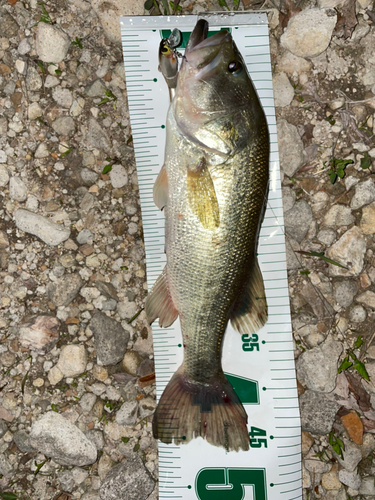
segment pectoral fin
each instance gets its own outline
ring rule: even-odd
[[[159,173],[154,185],[153,190],[153,196],[155,205],[161,210],[166,206],[168,198],[168,181],[167,172],[164,164]]]
[[[193,213],[197,216],[204,227],[212,230],[219,227],[220,221],[219,208],[214,186],[206,161],[203,157],[198,164],[193,168],[187,170],[187,192],[189,205]]]
[[[148,321],[150,324],[157,318],[159,318],[159,325],[162,327],[168,327],[176,320],[178,313],[174,305],[169,291],[167,281],[166,270],[165,267],[163,271],[156,281],[151,291],[146,300],[145,309]]]
[[[233,328],[241,334],[251,334],[256,332],[266,324],[268,317],[268,308],[266,299],[263,278],[256,258],[254,265],[253,270],[250,274],[248,282],[242,294],[233,305],[230,315],[230,318]]]

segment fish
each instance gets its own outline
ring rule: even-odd
[[[257,258],[258,238],[267,200],[269,176],[269,135],[266,117],[244,61],[230,33],[224,29],[208,38],[208,21],[200,19],[191,33],[178,75],[176,91],[167,114],[165,160],[154,186],[154,203],[165,213],[165,238],[166,266],[146,298],[145,311],[150,324],[158,318],[161,327],[168,328],[179,316],[183,341],[184,358],[182,364],[173,375],[161,396],[153,417],[153,435],[165,443],[185,444],[200,436],[212,445],[231,451],[249,450],[249,440],[246,411],[222,369],[223,339],[229,322],[240,335],[256,333],[267,321],[268,313],[263,280]]]
[[[160,43],[159,48],[159,65],[158,69],[162,74],[167,84],[169,91],[171,100],[174,96],[175,90],[177,85],[178,67],[178,58],[177,53],[175,49],[169,40],[170,39],[163,38]]]

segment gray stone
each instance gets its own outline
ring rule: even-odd
[[[116,422],[120,425],[133,425],[137,422],[137,418],[138,402],[136,401],[130,401],[124,403],[118,411],[115,418]]]
[[[26,82],[27,89],[32,92],[38,91],[42,88],[43,82],[42,84],[42,79],[38,72],[33,66],[29,66],[27,71]]]
[[[338,454],[334,453],[335,457],[343,468],[352,473],[356,468],[358,464],[362,459],[362,455],[360,447],[353,442],[344,435],[342,438],[345,448],[342,453],[344,458],[342,459]]]
[[[7,161],[7,155],[4,150],[0,150],[0,164],[6,163]]]
[[[52,122],[52,127],[56,132],[58,134],[64,136],[71,136],[75,131],[75,124],[73,118],[69,116],[61,116]]]
[[[99,124],[94,118],[90,118],[89,123],[88,129],[86,137],[86,141],[88,145],[94,148],[101,149],[108,151],[111,149],[110,139],[107,133],[103,130]]]
[[[334,282],[333,286],[334,292],[334,298],[337,303],[343,307],[347,308],[353,303],[354,297],[358,290],[358,286],[354,281],[350,280],[343,280],[345,281]]]
[[[1,20],[0,32],[0,36],[9,39],[17,36],[19,30],[19,26],[15,19],[3,8],[0,12]],[[2,6],[6,5],[4,2]]]
[[[23,209],[18,209],[14,215],[15,221],[17,228],[27,233],[33,234],[39,238],[48,245],[52,246],[56,246],[67,240],[70,235],[70,229],[56,223],[42,216]]]
[[[0,454],[0,474],[3,476],[11,478],[15,473],[15,470],[13,466],[9,461],[9,457],[3,454]]]
[[[358,276],[362,270],[364,262],[364,257],[366,250],[366,242],[365,238],[359,229],[355,225],[352,228],[345,232],[337,242],[328,249],[327,256],[331,259],[346,267],[345,269],[332,264],[329,265],[330,274],[334,276]]]
[[[25,431],[21,430],[19,431],[18,431],[13,435],[13,439],[17,447],[21,452],[26,453],[32,452],[35,451],[33,447],[30,442],[30,437]]]
[[[0,164],[0,187],[6,187],[9,181],[9,176],[7,168],[3,165]]]
[[[11,177],[9,184],[9,190],[10,198],[13,200],[21,202],[25,201],[27,197],[27,190],[26,186],[20,177]]]
[[[375,478],[374,476],[370,476],[362,479],[362,481],[361,485],[359,489],[359,494],[362,495],[370,495],[374,496],[375,494]]]
[[[90,243],[90,245],[93,241],[93,233],[88,229],[84,229],[78,234],[77,238],[77,242],[81,245],[83,244]]]
[[[30,434],[30,444],[37,450],[45,455],[54,459],[57,463],[68,466],[75,465],[82,466],[91,464],[95,462],[97,458],[97,451],[93,443],[86,438],[82,431],[68,420],[58,413],[52,411],[46,413],[37,421],[33,422]]]
[[[47,297],[49,301],[53,302],[55,306],[59,307],[69,305],[72,301],[78,294],[84,283],[83,282],[78,274],[71,274],[64,276],[52,283],[47,286]]]
[[[59,337],[59,331],[60,321],[53,316],[41,315],[39,316],[31,318],[21,323],[19,330],[19,343],[25,348],[44,354],[52,350],[58,341]]]
[[[354,490],[358,491],[361,485],[361,478],[356,468],[354,471],[349,471],[345,469],[341,469],[339,472],[339,479],[344,485],[348,486]]]
[[[18,46],[17,50],[20,55],[24,55],[31,51],[31,47],[27,38],[23,38],[25,39],[21,40]]]
[[[327,213],[324,218],[324,225],[329,226],[343,226],[352,224],[354,221],[354,217],[350,208],[343,205],[338,204],[331,207]]]
[[[130,302],[126,300],[117,304],[117,309],[121,319],[130,319],[137,313],[139,309],[136,303],[134,302]]]
[[[301,420],[302,430],[315,434],[324,435],[328,434],[332,429],[333,424],[337,411],[340,409],[341,405],[328,399],[324,393],[308,390],[303,394],[302,394],[299,400],[300,404]]]
[[[333,391],[336,385],[337,367],[339,357],[343,349],[342,344],[329,338],[323,343],[313,349],[303,352],[298,359],[296,364],[297,374],[299,381],[306,385],[310,390],[327,393]]]
[[[0,440],[8,430],[8,429],[7,425],[5,421],[0,419]]]
[[[93,443],[98,451],[103,450],[105,443],[102,431],[101,431],[97,429],[88,430],[85,434],[89,440]]]
[[[57,365],[57,367],[65,377],[75,377],[81,374],[85,371],[87,363],[87,357],[85,347],[82,345],[74,344],[66,345],[62,347]]]
[[[369,179],[365,181],[358,184],[355,189],[355,193],[352,199],[350,204],[351,208],[355,210],[360,208],[374,201],[375,201],[375,186],[373,181],[370,177]]]
[[[375,309],[375,293],[369,290],[368,290],[357,297],[356,300],[358,302],[373,309]]]
[[[304,10],[294,16],[289,20],[286,31],[281,37],[281,45],[297,56],[302,57],[313,57],[318,55],[325,51],[330,43],[331,37],[337,21],[337,16],[334,10],[330,9],[313,9]]]
[[[292,101],[294,97],[294,90],[287,76],[284,72],[276,73],[273,77],[273,83],[274,101],[276,107],[285,107],[289,105]]]
[[[279,148],[280,166],[283,172],[291,178],[304,164],[305,160],[303,143],[296,127],[285,120],[283,119],[277,121],[277,132]]]
[[[278,58],[277,65],[277,70],[281,72],[285,72],[291,75],[295,73],[300,74],[306,72],[310,70],[312,66],[311,62],[303,58],[295,56],[295,55],[288,51],[284,51]]]
[[[69,36],[56,26],[43,22],[39,22],[36,37],[36,50],[39,57],[43,62],[52,63],[60,63],[66,56],[71,45]]]
[[[95,284],[98,290],[109,299],[113,299],[117,302],[119,299],[115,287],[110,283],[99,280],[98,279],[95,283]]]
[[[60,484],[62,490],[68,492],[72,492],[73,488],[74,488],[75,484],[72,472],[68,470],[64,470],[64,471],[59,472],[57,477]]]
[[[284,214],[285,232],[292,238],[300,243],[306,235],[309,229],[311,223],[313,219],[311,208],[305,200],[301,200],[296,202],[292,209],[291,209]]]
[[[82,168],[80,173],[83,183],[88,186],[92,186],[96,181],[98,178],[98,174],[95,172],[86,168]]]
[[[154,481],[139,456],[135,455],[123,462],[111,468],[107,474],[100,488],[100,498],[103,500],[146,500],[153,490],[155,485]]]
[[[73,98],[72,94],[70,90],[66,88],[63,88],[59,86],[60,87],[55,87],[52,92],[52,96],[54,100],[60,107],[65,108],[69,108],[71,107],[73,102]]]
[[[363,443],[361,446],[362,458],[367,458],[375,449],[375,437],[371,434],[366,432],[363,436]],[[369,374],[368,367],[366,364],[366,368]],[[371,374],[370,377],[371,379]]]
[[[111,183],[113,188],[121,188],[128,184],[128,176],[125,169],[122,165],[113,165],[112,169],[110,172],[110,177]]]
[[[98,362],[103,365],[112,365],[116,364],[122,360],[130,337],[129,333],[123,329],[119,323],[105,314],[100,312],[95,314],[90,323],[90,328],[94,335]]]
[[[52,88],[57,86],[58,84],[59,86],[60,80],[55,76],[51,75],[47,75],[44,86],[46,87],[44,88]]]
[[[87,85],[85,89],[85,93],[87,96],[92,98],[97,97],[105,97],[105,94],[106,88],[102,81],[98,79]]]
[[[35,103],[31,103],[28,108],[28,116],[29,120],[35,120],[43,115],[43,111],[41,107],[40,107],[38,103],[34,102]]]
[[[332,229],[323,229],[318,232],[317,237],[318,240],[327,246],[332,245],[336,238],[336,232]]]
[[[349,316],[350,321],[357,323],[361,323],[365,321],[367,316],[366,310],[362,307],[362,306],[358,305],[353,307],[350,311]]]
[[[92,0],[91,5],[98,17],[105,33],[108,39],[112,42],[120,44],[121,42],[121,37],[119,20],[119,16],[123,15],[132,16],[140,16],[144,15],[144,7],[142,2],[136,2],[133,0]]]
[[[286,212],[292,208],[296,200],[296,193],[291,188],[287,187],[283,187],[282,190],[283,208],[284,212]],[[137,208],[133,207],[135,210],[133,214],[130,215],[133,215],[136,213],[136,209]],[[126,212],[127,211],[128,207],[126,207]]]
[[[310,282],[308,282],[302,287],[301,292],[306,300],[310,305],[312,307],[313,311],[317,318],[321,319],[332,315],[334,311],[332,307],[327,300],[323,294],[321,290],[320,290]],[[329,289],[327,286],[327,292]],[[321,287],[324,285],[322,283]]]
[[[39,144],[35,152],[35,158],[40,159],[49,157],[50,153],[50,152],[46,143],[43,142]]]
[[[97,399],[95,395],[91,393],[85,393],[80,399],[79,403],[81,407],[84,412],[90,412],[92,409]]]

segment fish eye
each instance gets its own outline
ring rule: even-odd
[[[237,76],[241,74],[242,72],[242,64],[238,61],[233,61],[229,63],[228,67],[228,71],[234,75],[235,76]]]

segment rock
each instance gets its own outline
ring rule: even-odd
[[[331,471],[328,472],[323,474],[322,479],[322,486],[327,490],[338,490],[342,488],[342,486],[340,482],[338,474],[337,465],[332,467]]]
[[[304,72],[308,72],[312,66],[311,62],[303,58],[296,56],[289,51],[285,51],[278,59],[277,65],[277,69],[279,72],[283,72],[287,73],[291,75],[296,74],[294,73],[300,74]]]
[[[130,319],[137,313],[139,309],[136,303],[134,302],[130,302],[126,300],[117,304],[117,309],[121,319],[125,319],[129,320]]]
[[[305,456],[309,451],[311,447],[314,443],[314,440],[310,434],[306,432],[302,431],[301,437],[302,445],[302,455]]]
[[[132,16],[140,16],[144,15],[144,7],[142,2],[134,2],[134,0],[92,0],[91,4],[99,19],[107,38],[112,42],[120,44],[121,42],[121,37],[119,20],[119,16],[123,15]]]
[[[357,297],[356,300],[356,301],[374,309],[375,309],[375,293],[371,291],[367,291]]]
[[[362,233],[368,235],[375,234],[375,202],[374,202],[369,205],[363,208],[362,213],[362,217],[360,222],[360,226]]]
[[[361,323],[365,321],[367,316],[366,310],[361,306],[355,306],[350,310],[349,317],[350,321],[357,323]]]
[[[43,111],[39,104],[36,102],[32,103],[28,106],[28,116],[29,120],[35,120],[43,115]]]
[[[329,338],[317,347],[307,351],[301,354],[297,361],[296,368],[299,381],[305,384],[310,390],[328,393],[333,391],[336,385],[337,365],[339,357],[343,349],[342,344]]]
[[[79,403],[81,407],[84,412],[90,412],[92,409],[97,399],[95,395],[91,393],[85,393],[81,398],[79,402]]]
[[[40,159],[49,157],[50,153],[47,144],[43,143],[40,143],[35,152],[35,158]]]
[[[83,244],[90,243],[90,245],[93,241],[93,233],[88,229],[82,229],[84,230],[80,231],[77,237],[77,242],[81,245]]]
[[[77,97],[77,99],[74,99],[70,108],[69,113],[71,116],[75,117],[79,116],[82,112],[84,108],[85,104],[85,100],[81,97]]]
[[[69,116],[60,116],[60,117],[53,121],[52,123],[52,127],[56,132],[58,134],[64,136],[72,136],[75,131],[75,124],[73,119]]]
[[[82,431],[68,420],[58,413],[52,411],[46,413],[38,420],[31,425],[30,442],[34,449],[50,458],[62,465],[70,466],[74,465],[81,466],[89,465],[95,462],[97,458],[97,450],[93,443],[86,438]]]
[[[156,406],[156,402],[153,398],[149,397],[148,397],[141,399],[139,403],[139,411],[140,419],[143,419],[150,416],[154,413]]]
[[[8,429],[8,427],[4,420],[0,420],[0,439],[7,433]]]
[[[0,473],[3,480],[3,476],[10,478],[15,474],[15,472],[14,468],[10,462],[8,456],[3,455],[5,454],[0,453]]]
[[[354,218],[352,212],[350,208],[343,205],[338,204],[331,207],[327,213],[324,218],[324,225],[329,226],[344,226],[352,224],[354,222]]]
[[[375,201],[375,186],[373,181],[370,177],[367,181],[362,182],[357,185],[355,189],[355,193],[352,199],[350,204],[351,208],[355,210]]]
[[[94,148],[102,149],[109,152],[111,148],[110,138],[107,133],[103,130],[99,124],[94,118],[90,118],[89,123],[88,130],[86,136],[86,141],[88,145]]]
[[[353,442],[358,445],[362,445],[363,441],[363,425],[362,421],[359,417],[356,412],[350,412],[350,413],[341,417],[341,421]]]
[[[56,307],[65,306],[69,305],[72,301],[78,294],[84,283],[83,282],[78,274],[70,274],[59,278],[56,282],[50,283],[47,287],[47,296],[48,300],[52,302]]]
[[[109,299],[114,299],[112,300],[118,301],[119,299],[115,287],[110,283],[99,280],[98,279],[95,283],[95,284],[99,291]]]
[[[43,84],[42,79],[38,72],[37,71],[33,66],[29,66],[27,70],[26,83],[27,89],[32,92],[37,91],[41,89]]]
[[[36,450],[31,446],[30,441],[30,437],[25,431],[21,430],[19,431],[18,431],[13,435],[13,439],[17,447],[21,452],[26,453],[32,452]]]
[[[65,108],[69,108],[71,107],[73,102],[73,98],[72,94],[70,90],[66,88],[63,88],[59,86],[60,87],[55,87],[52,92],[52,96],[55,101],[60,107]]]
[[[19,341],[22,346],[33,351],[44,354],[52,350],[59,338],[59,331],[60,321],[56,318],[52,316],[41,315],[39,316],[28,319],[27,322],[22,323],[19,329]]]
[[[0,164],[0,187],[6,187],[9,181],[9,176],[7,168],[3,165]]]
[[[345,232],[337,242],[328,249],[327,256],[331,259],[346,267],[346,270],[335,265],[330,264],[329,267],[330,274],[334,276],[358,276],[362,270],[364,261],[364,257],[366,250],[366,242],[365,238],[359,229],[355,225],[352,228]]]
[[[55,76],[51,75],[47,75],[44,86],[46,87],[44,88],[51,88],[55,87],[60,84],[60,80]]]
[[[91,430],[86,432],[86,436],[93,442],[96,447],[98,451],[103,449],[105,445],[103,434],[100,430],[94,429]]]
[[[116,364],[122,360],[130,337],[129,333],[123,329],[119,323],[113,319],[108,317],[106,314],[100,312],[94,315],[90,323],[90,328],[94,335],[97,354],[98,363],[106,366]]]
[[[92,186],[96,181],[98,177],[98,174],[95,172],[86,168],[82,168],[80,173],[83,183],[88,186]]]
[[[318,232],[317,237],[318,240],[327,246],[332,245],[336,238],[336,232],[332,229],[323,229]]]
[[[289,123],[286,120],[282,119],[277,121],[277,131],[279,148],[280,166],[283,172],[291,178],[304,164],[305,160],[303,144],[302,140],[295,126]]]
[[[311,208],[305,200],[301,200],[296,202],[292,209],[286,212],[284,215],[285,230],[288,235],[295,240],[300,243],[304,238],[308,231],[311,223],[313,219],[312,214]]]
[[[339,472],[339,479],[344,485],[348,486],[354,490],[359,490],[361,483],[361,478],[356,469],[353,471],[348,471],[342,468]]]
[[[153,490],[155,485],[154,481],[139,456],[135,455],[123,462],[111,468],[104,480],[100,488],[100,499],[105,500],[146,500]]]
[[[315,315],[320,319],[329,316],[333,313],[333,309],[320,290],[310,282],[308,282],[301,288],[301,293],[306,300],[311,306]]]
[[[296,200],[296,196],[295,191],[288,187],[284,187],[283,186],[282,191],[283,209],[285,213],[293,207]]]
[[[313,434],[326,435],[332,430],[332,426],[337,412],[342,405],[328,399],[327,398],[324,393],[307,390],[300,396],[300,405],[302,430]]]
[[[115,421],[120,425],[133,425],[137,422],[137,418],[138,402],[136,401],[130,401],[124,403],[121,407],[116,414]]]
[[[87,363],[87,357],[84,345],[73,344],[62,347],[57,365],[56,365],[59,370],[63,373],[64,377],[75,377],[81,374],[85,371]]]
[[[63,378],[64,376],[63,374],[57,366],[53,366],[48,373],[48,379],[51,384],[51,385],[55,385],[60,382]]]
[[[113,188],[121,188],[128,184],[128,176],[125,169],[122,165],[113,165],[112,169],[109,174],[110,176],[111,183]]]
[[[39,238],[48,245],[52,246],[56,246],[67,240],[70,235],[70,230],[42,216],[23,209],[17,209],[14,215],[17,228],[27,233],[33,234]]]
[[[26,186],[20,177],[11,177],[9,184],[9,190],[10,198],[13,200],[21,202],[25,201],[27,197],[27,190]]]
[[[16,37],[19,31],[19,26],[15,19],[4,9],[2,9],[1,12],[1,21],[0,36],[5,38],[9,38]]]
[[[326,50],[330,42],[337,20],[337,16],[334,10],[329,9],[323,10],[313,8],[304,10],[295,15],[289,20],[286,31],[281,37],[281,46],[287,49],[295,55],[301,57],[313,57],[318,55]]]
[[[93,98],[96,97],[104,97],[105,95],[106,88],[102,81],[103,80],[97,79],[85,87],[85,94],[89,97]]]
[[[39,22],[38,25],[36,37],[36,50],[39,57],[43,62],[52,63],[59,63],[64,60],[70,47],[70,38],[62,30],[57,27],[47,23]]]
[[[344,435],[342,438],[344,444],[345,450],[343,450],[343,459],[338,455],[334,451],[334,454],[340,465],[348,471],[353,472],[359,463],[362,459],[362,455],[360,447],[351,441]]]
[[[333,286],[334,296],[335,301],[340,305],[345,308],[349,307],[353,302],[354,297],[358,291],[358,286],[354,281],[348,280],[343,281],[334,282]]]
[[[127,351],[124,356],[122,363],[123,368],[125,372],[131,374],[129,375],[135,376],[137,375],[138,367],[139,367],[142,360],[138,353],[135,351]]]
[[[317,474],[322,474],[327,472],[331,470],[331,464],[326,463],[315,458],[310,459],[306,458],[304,464],[306,469],[314,475]]]
[[[273,88],[275,104],[276,107],[285,107],[289,105],[292,101],[294,97],[294,90],[287,76],[284,72],[276,73],[273,77]]]
[[[375,478],[374,476],[370,476],[368,477],[364,477],[362,480],[361,485],[359,489],[359,494],[362,495],[369,495],[374,496],[375,494]]]

